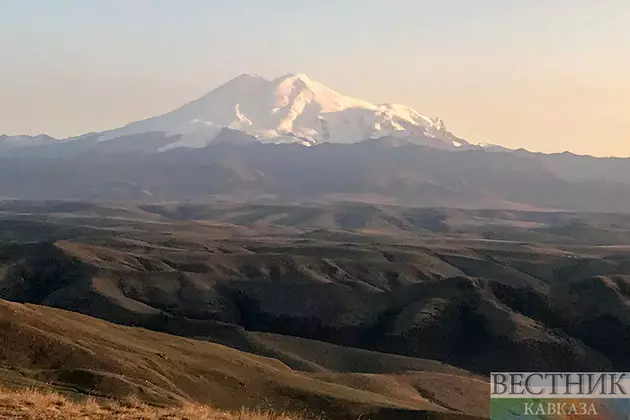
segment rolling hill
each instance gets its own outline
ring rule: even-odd
[[[0,383],[5,386],[49,389],[71,395],[123,399],[132,394],[153,405],[209,404],[221,409],[258,408],[316,414],[333,419],[353,419],[362,412],[374,419],[417,419],[465,416],[487,417],[487,374],[494,370],[570,370],[588,371],[627,370],[630,347],[630,249],[625,245],[630,231],[630,219],[624,214],[418,208],[349,203],[240,203],[236,202],[143,204],[72,201],[10,201],[0,202],[0,300],[0,335],[7,344],[0,349]]]
[[[74,313],[38,306],[18,304],[0,301],[0,334],[7,339],[0,352],[0,382],[7,386],[26,385],[71,394],[86,394],[100,399],[134,397],[154,404],[170,406],[189,402],[208,403],[221,408],[237,410],[243,407],[316,414],[324,413],[331,418],[346,419],[356,415],[374,413],[375,419],[380,418],[389,410],[442,412],[446,415],[460,410],[439,405],[441,400],[456,399],[449,382],[459,383],[460,392],[468,392],[466,411],[482,415],[487,408],[485,397],[487,383],[471,377],[446,374],[417,372],[401,377],[400,382],[444,384],[444,391],[440,393],[439,386],[430,388],[436,397],[429,399],[422,396],[422,385],[417,385],[418,391],[409,384],[407,394],[397,393],[387,387],[390,376],[373,375],[371,385],[352,384],[351,377],[318,376],[292,370],[281,362],[245,353],[215,344],[152,332],[136,328],[123,327]]]

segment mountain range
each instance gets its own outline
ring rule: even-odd
[[[45,136],[0,136],[0,197],[32,199],[80,199],[149,201],[222,199],[293,201],[362,201],[422,206],[621,212],[627,212],[630,207],[630,160],[618,158],[597,158],[566,153],[549,155],[485,144],[475,145],[450,133],[440,119],[423,116],[409,107],[392,104],[376,105],[341,94],[298,72],[271,81],[255,75],[241,75],[196,100],[165,114],[129,124],[121,128],[60,140]]]

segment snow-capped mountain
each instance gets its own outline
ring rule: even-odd
[[[454,150],[470,147],[469,143],[449,133],[441,119],[425,117],[407,106],[392,104],[376,105],[365,101],[345,96],[301,73],[287,75],[270,81],[256,75],[241,75],[198,99],[166,114],[133,123],[121,128],[101,133],[97,141],[102,142],[130,135],[151,132],[161,132],[173,137],[173,142],[159,147],[161,151],[179,147],[203,147],[210,143],[226,128],[246,133],[262,142],[283,143],[298,143],[309,145],[327,142],[338,143],[353,143],[368,139],[392,138]]]

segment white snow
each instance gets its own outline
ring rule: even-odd
[[[309,145],[324,142],[352,143],[371,138],[390,136],[402,137],[416,135],[437,138],[448,135],[441,120],[424,116],[404,105],[394,104],[375,105],[365,101],[343,95],[301,73],[287,75],[270,81],[259,76],[243,74],[200,98],[166,114],[130,124],[122,128],[103,133],[98,141],[104,141],[126,135],[153,131],[183,135],[182,139],[164,148],[181,147],[202,147],[210,143],[223,126],[245,132],[265,142],[285,143],[291,141]]]
[[[505,147],[494,144],[482,142],[483,143],[478,143],[477,146],[482,148],[487,151],[492,152],[507,152],[512,151],[514,150]]]
[[[240,104],[236,104],[235,106],[235,110],[236,116],[239,122],[246,126],[251,126],[253,125],[251,121],[244,115],[240,112]]]

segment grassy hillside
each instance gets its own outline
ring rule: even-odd
[[[99,401],[95,399],[90,399],[77,401],[57,393],[37,391],[32,389],[19,391],[0,389],[0,418],[5,419],[40,420],[77,420],[81,419],[100,420],[118,419],[123,420],[187,420],[191,419],[200,420],[307,420],[304,416],[297,414],[288,414],[269,412],[256,412],[243,410],[236,412],[229,412],[198,404],[188,403],[175,407],[157,407],[148,405],[133,399],[125,401]]]
[[[441,399],[467,398],[473,408],[465,413],[483,416],[487,413],[487,383],[470,377],[442,374],[435,383],[455,381],[460,383],[460,395],[456,398],[449,387],[444,387],[444,391],[432,390],[434,397],[426,398],[421,390],[405,394],[392,393],[386,385],[391,382],[391,377],[374,375],[369,382],[353,382],[341,373],[339,378],[317,375],[293,370],[279,361],[241,352],[224,346],[135,328],[119,326],[78,314],[51,308],[0,301],[0,336],[5,344],[0,349],[0,382],[15,386],[37,386],[70,393],[118,399],[134,396],[140,400],[160,405],[178,405],[191,401],[228,409],[246,408],[321,414],[334,419],[345,419],[352,415],[383,412],[394,409],[459,413],[456,407],[447,408]]]

